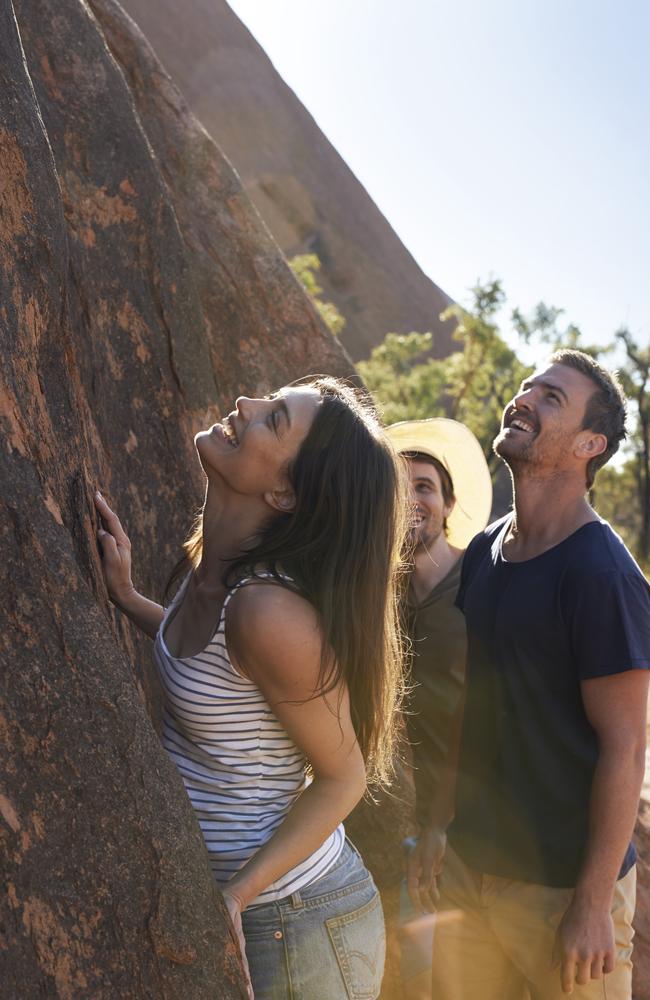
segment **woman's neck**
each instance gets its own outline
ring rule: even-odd
[[[238,495],[217,493],[208,485],[202,518],[202,551],[201,560],[195,571],[196,582],[203,587],[221,587],[224,575],[230,565],[248,551],[264,526],[267,509],[258,502]]]

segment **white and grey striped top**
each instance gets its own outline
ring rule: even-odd
[[[226,883],[272,835],[308,782],[305,757],[290,739],[256,685],[236,671],[230,661],[224,635],[225,611],[234,592],[250,580],[243,580],[227,594],[214,636],[202,652],[190,657],[173,657],[165,645],[164,632],[167,619],[182,597],[189,575],[166,611],[155,640],[154,653],[165,696],[163,744],[178,768],[203,833],[214,874],[220,884]],[[319,878],[334,864],[344,844],[344,829],[341,823],[320,848],[263,891],[250,905],[265,903],[285,897]]]

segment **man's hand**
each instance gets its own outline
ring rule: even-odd
[[[446,835],[443,829],[437,828],[425,827],[422,832],[415,847],[407,859],[406,871],[408,892],[412,904],[417,911],[434,912],[438,895],[436,882],[442,868],[442,863],[446,847]]]
[[[609,909],[594,908],[585,903],[581,903],[574,898],[564,915],[557,931],[553,950],[552,967],[560,966],[561,989],[566,993],[572,993],[574,984],[585,985],[592,979],[600,979],[602,975],[613,971],[615,963],[615,949],[613,924]]]

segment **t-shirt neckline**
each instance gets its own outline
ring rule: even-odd
[[[589,521],[579,527],[555,544],[537,555],[525,560],[508,560],[503,553],[503,544],[505,537],[512,523],[514,516],[514,512],[512,512],[502,527],[496,539],[497,547],[497,552],[500,564],[508,567],[527,566],[544,557],[556,551],[562,546],[573,539],[585,529],[597,525],[601,526],[606,523],[602,518],[598,517],[597,520]]]

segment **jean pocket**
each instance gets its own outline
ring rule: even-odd
[[[348,1000],[375,1000],[380,991],[385,959],[386,942],[383,915],[379,892],[370,901],[361,907],[347,914],[327,919],[326,925],[346,988]]]

